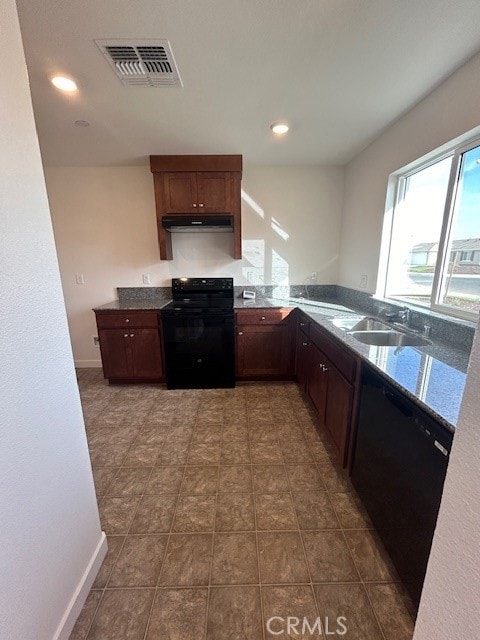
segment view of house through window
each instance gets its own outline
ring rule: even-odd
[[[452,151],[451,155],[408,174],[399,177],[397,201],[393,217],[384,295],[459,315],[470,317],[480,311],[480,146],[464,151]]]
[[[453,209],[452,225],[448,250],[449,259],[445,269],[441,290],[440,302],[450,306],[478,312],[480,308],[480,146],[463,153],[456,198]]]

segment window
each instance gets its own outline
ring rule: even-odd
[[[380,267],[381,279],[379,295],[431,308],[447,314],[471,319],[475,319],[480,309],[480,140],[454,149],[436,160],[419,164],[412,170],[395,175],[396,198],[391,223],[384,233],[388,233],[388,249]]]

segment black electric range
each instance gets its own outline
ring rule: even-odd
[[[172,283],[172,301],[161,310],[165,355],[165,364],[167,388],[222,388],[235,386],[234,312],[233,307],[233,278],[173,278]]]

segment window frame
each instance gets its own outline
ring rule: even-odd
[[[424,312],[432,311],[444,315],[465,320],[478,321],[479,312],[464,310],[447,305],[441,302],[446,271],[448,266],[452,243],[450,241],[454,217],[454,210],[458,189],[463,155],[472,149],[480,146],[480,136],[476,135],[456,144],[451,144],[438,151],[423,157],[400,170],[390,175],[387,193],[387,203],[383,228],[376,296],[396,303],[400,303],[415,307]],[[440,236],[438,242],[438,253],[429,304],[421,304],[402,297],[387,294],[387,279],[393,240],[393,233],[395,212],[405,196],[407,181],[409,177],[449,157],[452,158],[443,214]]]

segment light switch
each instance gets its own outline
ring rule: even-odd
[[[143,274],[142,278],[143,280],[143,284],[150,284],[150,275],[148,272],[147,274]]]
[[[75,280],[77,285],[83,285],[85,284],[84,275],[81,273],[77,273],[75,276]]]

